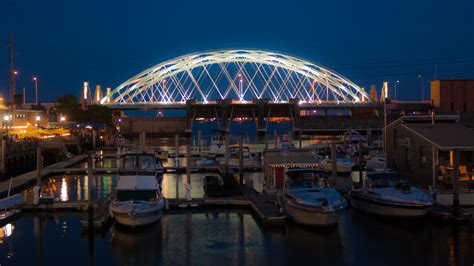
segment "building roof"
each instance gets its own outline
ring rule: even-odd
[[[429,142],[430,142],[442,150],[450,150],[454,149],[465,150],[474,150],[474,131],[458,123],[436,123],[433,125],[430,123],[403,123],[402,125],[406,128]]]
[[[285,151],[281,149],[275,150],[268,150],[264,151],[263,155],[263,159],[266,164],[275,167],[286,167],[284,166],[302,167],[317,166],[318,162],[315,157],[311,155],[309,149],[289,149],[286,154]]]

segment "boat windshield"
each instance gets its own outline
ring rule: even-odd
[[[372,186],[376,188],[391,187],[395,187],[406,182],[405,178],[401,176],[397,173],[375,173],[367,175],[367,178],[371,180]]]
[[[286,185],[288,189],[294,188],[313,187],[320,187],[320,179],[325,179],[327,175],[324,171],[316,170],[301,170],[291,171],[291,170],[287,172],[288,179]]]
[[[157,194],[156,196],[157,191],[155,190],[117,190],[116,200],[121,201],[148,201],[153,198],[156,198]]]
[[[123,172],[148,172],[146,173],[152,172],[156,172],[156,161],[153,155],[149,154],[136,154],[134,155],[125,155],[123,158],[122,165],[120,171]]]

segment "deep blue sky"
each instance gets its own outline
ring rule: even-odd
[[[426,94],[429,90],[428,81],[434,77],[435,63],[439,79],[474,78],[474,1],[419,0],[365,1],[319,1],[315,0],[299,1],[260,1],[256,0],[220,1],[140,1],[56,0],[41,1],[0,0],[0,93],[5,96],[8,86],[8,41],[11,30],[16,34],[16,66],[20,73],[17,82],[17,90],[25,87],[30,93],[28,98],[32,100],[34,85],[31,79],[32,75],[39,75],[41,100],[46,101],[68,92],[79,95],[83,80],[113,87],[144,69],[161,61],[191,52],[221,48],[259,48],[279,51],[307,59],[324,65],[344,75],[361,86],[368,87],[373,83],[380,87],[383,80],[393,81],[400,79],[398,96],[407,99],[420,97],[421,82],[417,77],[420,72],[424,75]]]

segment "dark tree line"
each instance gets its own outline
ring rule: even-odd
[[[81,122],[92,122],[110,125],[112,124],[113,120],[112,110],[104,106],[100,105],[90,105],[86,107],[86,110],[82,110],[81,105],[75,95],[70,94],[66,94],[58,97],[56,103],[56,112],[65,115],[68,121]]]

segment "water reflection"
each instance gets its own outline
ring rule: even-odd
[[[65,177],[63,177],[62,180],[61,185],[60,200],[64,202],[68,201],[69,200],[68,191],[68,187],[67,182]]]

